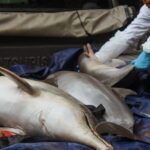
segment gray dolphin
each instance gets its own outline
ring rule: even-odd
[[[84,48],[85,52],[84,53],[80,55],[79,60],[80,71],[84,73],[86,73],[94,77],[103,83],[107,85],[113,86],[114,85],[119,81],[122,79],[131,72],[134,68],[135,67],[131,64],[128,65],[119,69],[120,68],[117,68],[101,63],[99,59],[95,57],[92,49],[89,43],[86,47],[85,45]]]
[[[90,111],[81,103],[76,99],[68,94],[57,88],[48,84],[42,82],[31,80],[23,79],[6,69],[0,67],[0,72],[6,76],[0,77],[0,124],[4,127],[0,129],[1,130],[7,130],[11,131],[16,134],[22,135],[37,136],[46,136],[52,139],[59,140],[63,140],[85,144],[94,148],[98,150],[113,150],[113,147],[100,137],[97,133],[94,128],[94,118]]]
[[[82,102],[83,104],[88,105],[92,105],[96,107],[100,105],[101,104],[103,105],[106,111],[104,115],[104,119],[108,122],[110,126],[115,128],[115,131],[111,131],[111,133],[118,133],[119,135],[119,129],[121,132],[122,136],[131,137],[129,138],[133,137],[132,134],[133,132],[134,120],[132,115],[128,108],[117,94],[114,94],[111,88],[101,83],[96,79],[91,76],[87,75],[87,74],[68,71],[60,71],[48,76],[46,80],[43,81],[45,82],[54,85],[68,93]],[[107,124],[108,127],[108,123],[105,124],[103,123],[96,126],[100,128],[98,129],[99,133],[102,133],[106,124]],[[114,124],[118,124],[117,128]],[[109,130],[107,126],[107,130],[109,133]]]

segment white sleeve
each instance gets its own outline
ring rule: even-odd
[[[123,32],[124,35],[129,39],[128,42],[132,45],[136,42],[143,37],[143,35],[149,31],[150,31],[150,8],[149,8],[145,5],[143,5],[140,10],[139,14],[137,16],[131,23]]]
[[[99,51],[94,54],[103,62],[106,62],[112,59],[117,57],[122,53],[127,50],[130,49],[136,45],[139,40],[140,39],[142,38],[144,34],[146,34],[149,30],[150,32],[150,9],[145,5],[143,5],[140,10],[139,14],[137,16],[131,23],[124,31],[119,31],[107,42],[103,45]]]
[[[109,41],[104,44],[99,51],[95,53],[95,55],[102,63],[106,63],[106,62],[111,60],[115,58],[121,54],[121,53],[125,51],[131,47],[129,43],[128,44],[128,39],[123,35],[121,31],[117,31],[115,35],[111,38],[110,37]]]

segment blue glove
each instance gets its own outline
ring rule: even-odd
[[[146,53],[144,50],[135,60],[131,62],[135,67],[135,68],[140,69],[146,69],[150,68],[150,53]]]

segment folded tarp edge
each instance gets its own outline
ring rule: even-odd
[[[127,16],[126,11],[127,9],[130,10],[130,8],[126,6],[120,6],[110,9],[85,10],[72,11],[66,12],[58,12],[42,13],[20,12],[0,12],[0,36],[30,36],[51,37],[72,37],[74,38],[87,37],[87,35],[86,30],[89,34],[94,35],[98,35],[104,33],[110,32],[119,28],[126,24],[127,21],[129,16]]]

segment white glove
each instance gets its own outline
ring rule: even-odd
[[[121,54],[123,52],[132,47],[130,45],[128,42],[128,41],[127,37],[126,39],[124,33],[119,31],[115,34],[115,36],[113,37],[107,42],[103,45],[99,51],[95,53],[96,57],[98,57],[101,62],[104,63],[113,59],[114,58],[115,58]]]
[[[104,45],[97,53],[94,54],[100,59],[100,61],[105,63],[106,62],[114,58],[115,58],[128,49],[130,49],[136,45],[139,40],[139,39],[143,37],[143,35],[150,31],[150,9],[145,5],[140,9],[140,13],[138,15],[132,22],[124,31],[120,32],[120,31],[116,33],[114,37],[113,37],[105,44]]]
[[[146,42],[142,45],[143,47],[143,51],[148,52],[146,53],[150,53],[150,37],[149,37]]]

